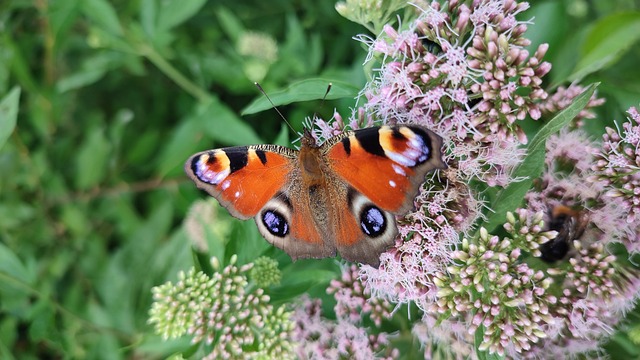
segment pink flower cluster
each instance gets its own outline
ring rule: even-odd
[[[521,163],[527,138],[520,125],[526,119],[534,120],[568,107],[583,88],[575,84],[549,95],[541,86],[552,65],[543,60],[548,46],[542,43],[532,55],[525,49],[531,42],[524,36],[528,23],[516,19],[529,5],[515,0],[455,0],[416,5],[417,20],[397,29],[387,25],[377,39],[360,38],[370,46],[368,61],[379,60],[380,66],[362,93],[368,101],[353,115],[352,129],[378,121],[389,123],[415,123],[429,127],[444,138],[447,169],[429,178],[415,201],[416,209],[398,220],[400,235],[394,247],[382,255],[380,267],[361,266],[358,283],[352,269],[345,269],[342,281],[335,281],[331,289],[339,303],[338,313],[357,319],[359,309],[367,309],[380,299],[396,304],[415,303],[425,316],[413,331],[426,349],[442,349],[458,358],[472,356],[477,349],[513,357],[539,357],[546,352],[556,354],[560,358],[598,351],[599,341],[607,337],[639,295],[639,273],[618,263],[608,252],[608,243],[623,243],[630,252],[639,251],[640,228],[636,220],[640,210],[640,116],[634,108],[630,112],[631,120],[619,130],[608,129],[601,149],[577,129],[584,119],[595,117],[590,109],[603,103],[595,95],[568,130],[548,139],[544,172],[526,196],[526,208],[508,216],[504,225],[507,235],[501,238],[482,229],[474,235],[485,206],[482,199],[490,187],[503,186],[522,180],[512,178],[512,170]],[[327,138],[340,132],[345,125],[338,114],[333,125],[317,122],[317,136]],[[346,292],[347,283],[353,283],[354,290]],[[461,235],[467,239],[460,245]]]
[[[364,92],[369,101],[366,107],[383,118],[393,118],[402,121],[436,125],[445,132],[450,131],[460,139],[469,138],[478,141],[491,142],[497,140],[526,142],[526,136],[517,123],[528,116],[537,120],[541,114],[538,102],[546,98],[548,94],[541,88],[542,77],[549,72],[551,65],[541,60],[549,47],[543,43],[532,57],[525,48],[531,42],[522,36],[527,28],[526,24],[516,19],[516,15],[527,9],[529,4],[512,1],[473,1],[470,7],[465,2],[453,0],[443,5],[435,1],[430,3],[408,30],[399,32],[389,26],[384,27],[386,36],[372,42],[370,58],[382,54],[384,62],[379,75]],[[528,89],[526,96],[518,89]]]
[[[515,19],[517,15],[528,8],[527,4],[514,1],[474,1],[470,4],[454,0],[442,5],[435,1],[423,8],[417,8],[419,16],[406,30],[398,31],[389,26],[384,27],[384,34],[375,40],[369,40],[371,47],[370,58],[378,57],[383,61],[378,74],[363,92],[369,101],[364,105],[365,113],[390,123],[416,123],[430,127],[445,139],[447,170],[441,172],[439,181],[429,181],[416,200],[416,210],[399,219],[400,236],[395,247],[381,256],[381,266],[377,269],[362,266],[361,273],[373,295],[398,303],[415,303],[424,310],[435,300],[434,274],[441,271],[451,263],[450,248],[459,242],[459,234],[470,232],[482,213],[483,203],[470,185],[475,181],[491,186],[503,186],[512,181],[511,171],[521,160],[524,150],[517,147],[527,139],[517,123],[528,116],[535,119],[540,117],[539,102],[548,96],[541,87],[542,77],[550,70],[550,64],[542,61],[547,46],[542,44],[533,57],[523,48],[531,43],[523,36],[527,24]]]
[[[380,359],[396,359],[399,355],[398,350],[388,346],[389,342],[387,333],[369,334],[366,328],[359,326],[359,321],[350,321],[354,319],[338,316],[337,321],[332,321],[322,316],[320,300],[313,300],[303,296],[292,317],[295,324],[293,339],[299,344],[295,351],[298,359],[320,359],[324,360],[353,359],[357,360]]]
[[[636,223],[640,216],[640,115],[635,107],[631,107],[628,112],[631,118],[626,122],[622,124],[622,129],[607,128],[603,140],[602,151],[597,154],[597,161],[593,168],[598,174],[594,177],[605,186],[609,197],[622,199],[624,208],[629,212],[626,219],[627,223]]]
[[[371,297],[370,289],[366,288],[358,277],[359,268],[355,265],[351,265],[342,268],[342,276],[340,280],[332,280],[327,292],[329,294],[333,294],[337,303],[334,309],[337,317],[347,319],[352,323],[356,323],[362,320],[367,313],[377,327],[381,326],[382,320],[390,317],[393,306],[385,300],[381,298]]]

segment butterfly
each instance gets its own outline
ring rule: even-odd
[[[350,261],[379,266],[379,255],[393,245],[398,232],[394,215],[402,215],[412,209],[414,199],[428,172],[447,167],[442,158],[442,138],[427,128],[416,125],[399,125],[366,128],[342,133],[319,145],[308,129],[303,132],[300,151],[276,145],[258,145],[231,147],[204,151],[195,154],[186,161],[185,171],[198,187],[217,199],[234,217],[245,220],[253,217],[260,232],[267,241],[286,252],[293,259],[334,257],[338,251],[342,258]]]

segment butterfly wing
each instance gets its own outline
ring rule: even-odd
[[[380,254],[393,245],[398,232],[394,215],[387,211],[383,210],[370,199],[356,190],[350,185],[343,181],[341,187],[333,186],[332,190],[339,191],[339,195],[331,196],[345,200],[335,202],[328,208],[332,224],[331,228],[334,232],[333,237],[336,247],[342,258],[354,262],[358,262],[378,267]]]
[[[259,211],[288,182],[288,175],[294,166],[298,151],[274,145],[255,145],[211,150],[198,153],[190,157],[185,164],[185,172],[195,183],[198,188],[204,190],[219,201],[233,216],[244,220],[255,216]]]
[[[255,217],[258,228],[267,241],[286,252],[294,260],[301,258],[316,258],[333,257],[336,253],[336,247],[330,232],[326,219],[326,192],[307,187],[301,177],[301,169],[297,166],[290,174],[290,180],[285,187],[278,192],[275,197],[268,201]]]
[[[344,136],[329,140],[324,149],[331,172],[346,185],[346,199],[344,208],[338,207],[332,217],[336,234],[336,246],[343,258],[377,266],[380,253],[393,244],[397,231],[394,215],[404,214],[413,207],[413,201],[426,174],[432,170],[446,168],[441,152],[442,138],[424,127],[413,125],[405,126],[386,126],[363,129],[348,133]]]
[[[200,189],[204,190],[219,201],[233,216],[243,220],[254,217],[259,230],[266,240],[289,254],[293,259],[313,257],[317,258],[335,256],[336,250],[328,235],[323,233],[324,227],[318,226],[314,220],[309,192],[304,190],[299,165],[297,161],[299,151],[274,145],[257,145],[253,146],[235,147],[205,151],[194,155],[188,159],[185,165],[185,171]]]
[[[384,210],[397,214],[403,214],[413,208],[413,201],[426,174],[435,169],[445,169],[446,165],[442,159],[442,138],[425,127],[413,125],[373,127],[350,132],[326,150],[331,169],[360,193]]]

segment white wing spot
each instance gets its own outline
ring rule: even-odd
[[[242,194],[238,191],[237,190],[234,196],[237,198]]]
[[[397,152],[390,150],[385,150],[385,155],[398,164],[408,167],[413,167],[422,162],[428,160],[430,149],[426,145],[424,141],[421,137],[412,133],[408,137],[407,148],[402,151]]]
[[[390,186],[394,188],[396,187],[396,183],[392,180],[390,180],[389,183]]]
[[[396,174],[398,174],[402,176],[406,176],[406,173],[402,167],[396,164],[392,164],[392,166]]]
[[[223,191],[229,188],[231,184],[230,180],[225,180],[223,183],[222,181],[221,188]]]

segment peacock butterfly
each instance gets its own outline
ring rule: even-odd
[[[343,259],[378,266],[380,254],[392,245],[398,232],[394,216],[406,213],[413,207],[413,201],[426,174],[435,169],[445,169],[446,165],[442,159],[442,138],[425,127],[414,125],[373,127],[345,132],[319,145],[308,129],[303,132],[300,151],[275,145],[259,145],[232,147],[205,151],[191,156],[185,164],[185,171],[198,187],[217,199],[234,217],[245,220],[253,217],[261,233],[267,241],[289,254],[292,259],[333,257],[338,250]]]

